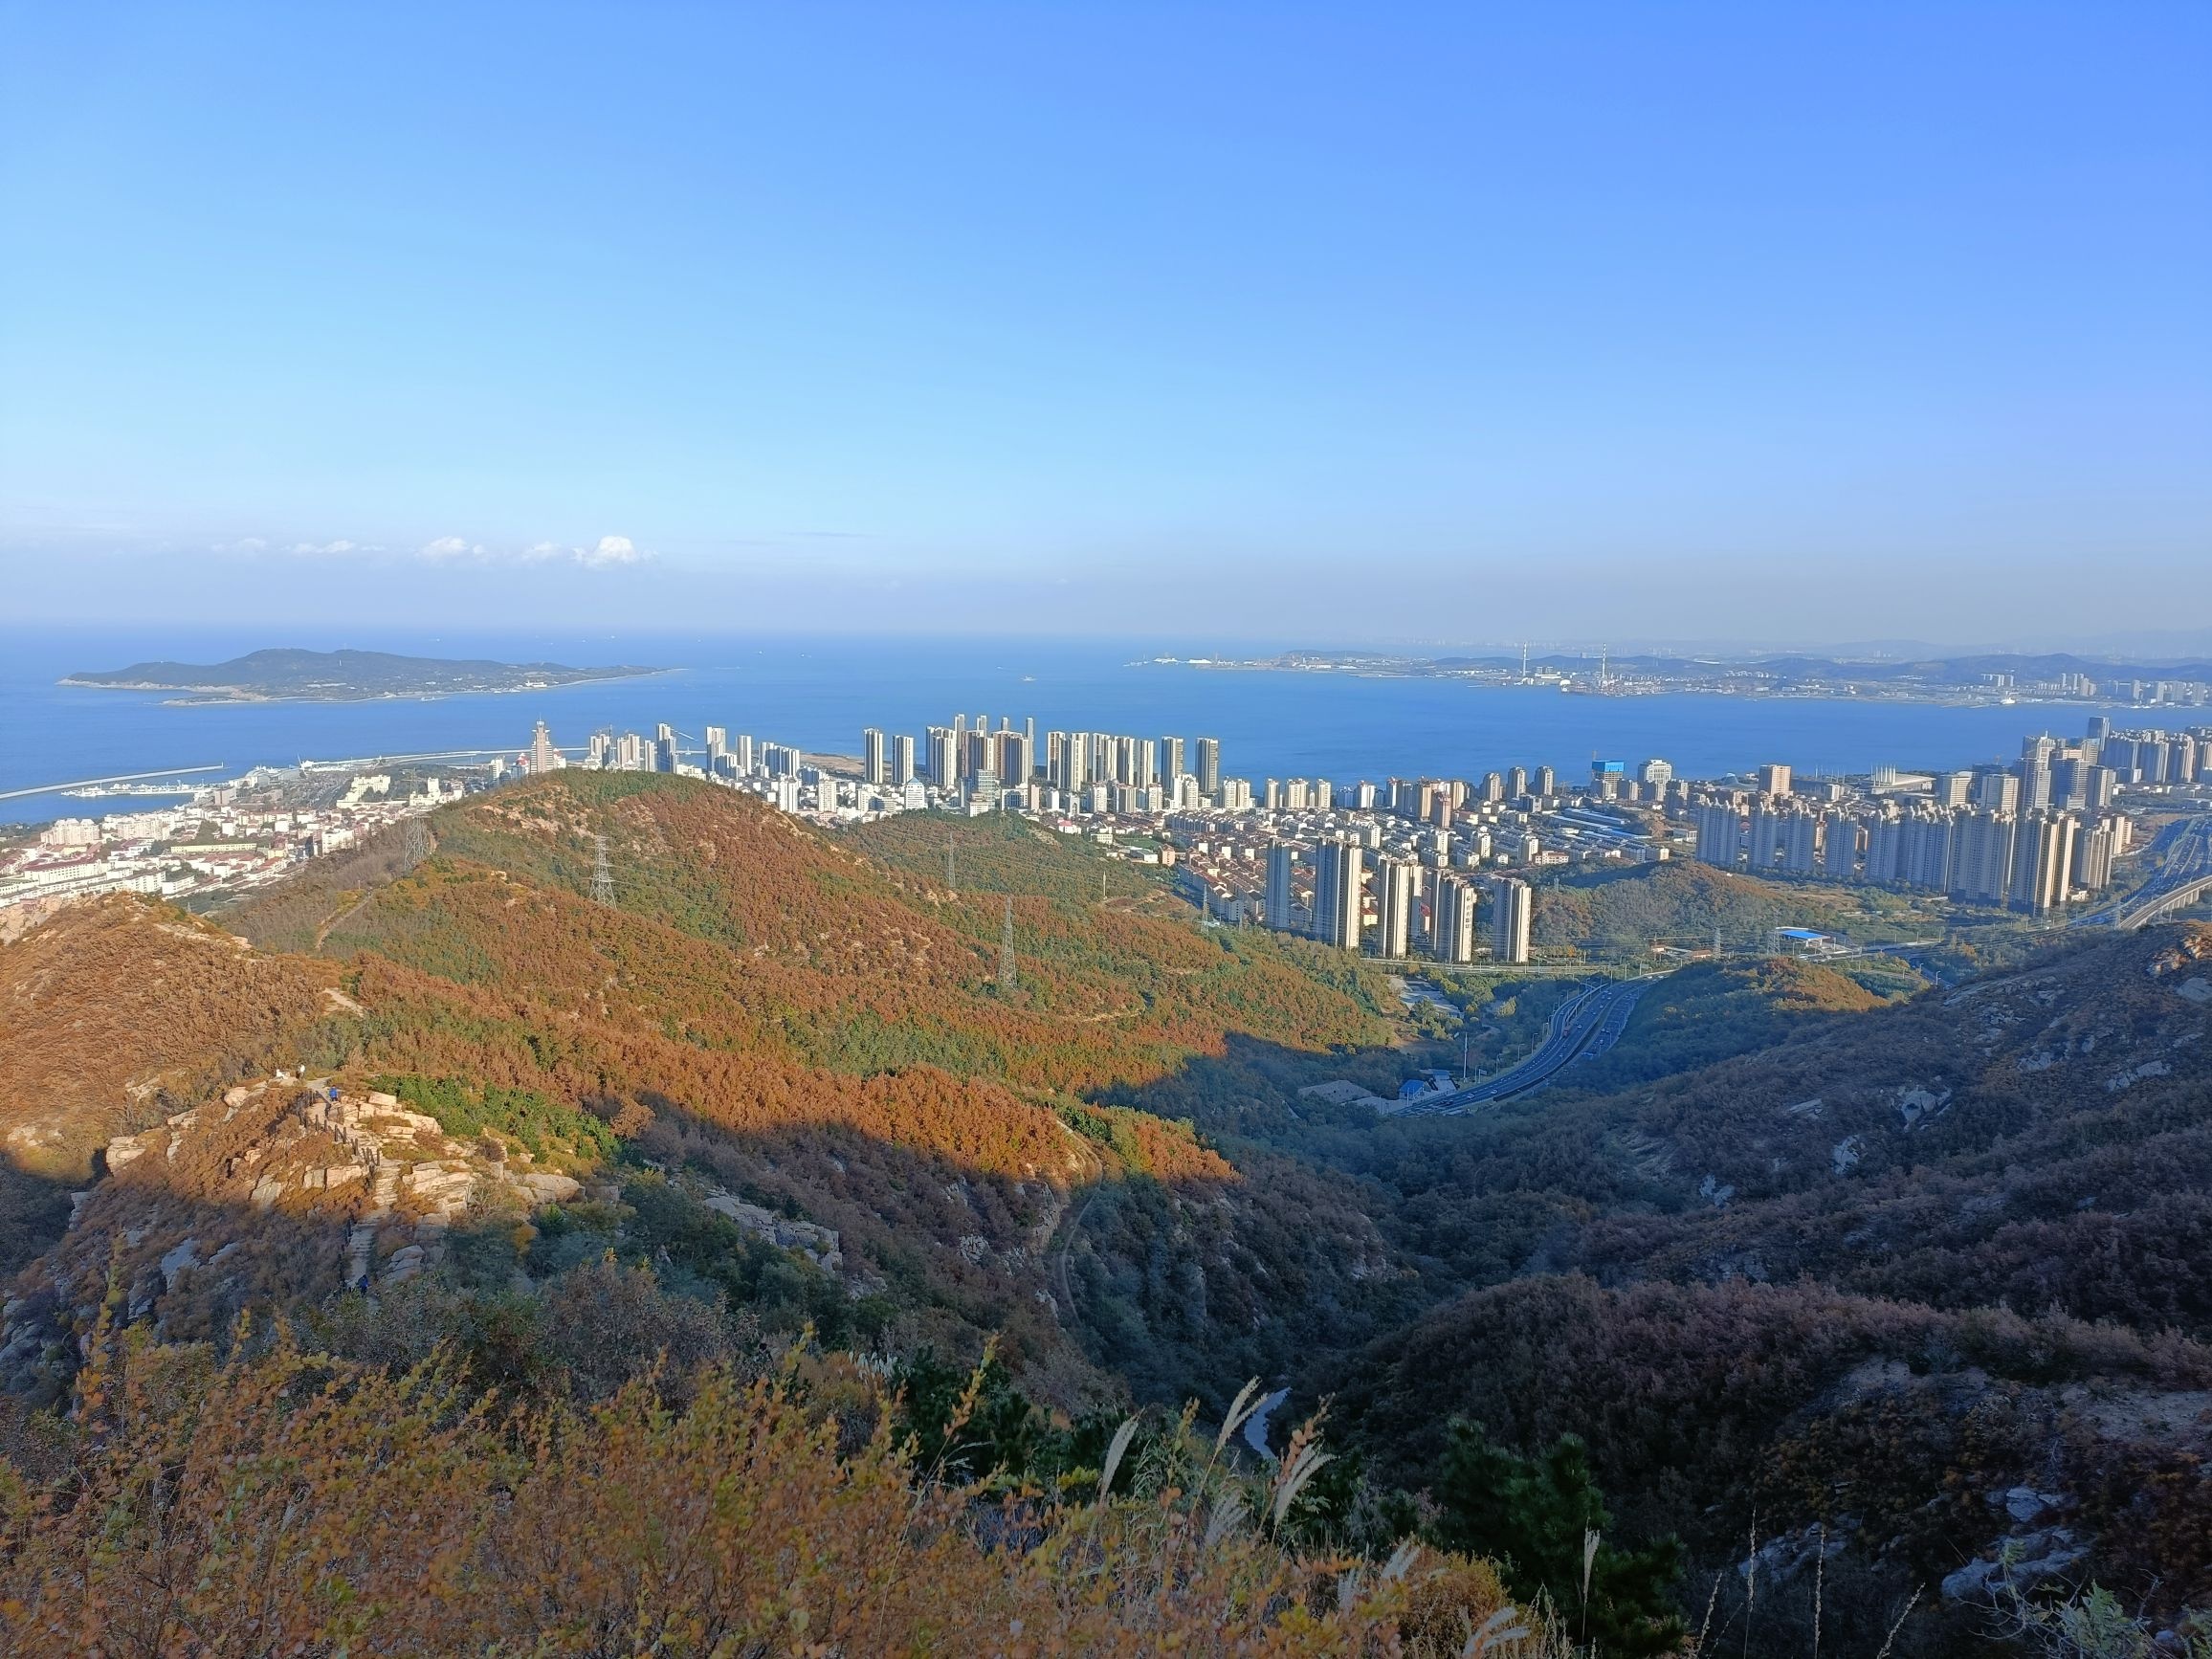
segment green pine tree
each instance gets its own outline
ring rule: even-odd
[[[1524,1603],[1543,1594],[1560,1612],[1570,1632],[1606,1655],[1656,1655],[1674,1649],[1685,1631],[1672,1593],[1681,1566],[1680,1545],[1670,1537],[1632,1551],[1604,1541],[1611,1518],[1590,1471],[1586,1449],[1579,1437],[1564,1435],[1540,1457],[1527,1458],[1492,1444],[1481,1424],[1455,1419],[1434,1495],[1442,1511],[1430,1529],[1431,1541],[1444,1548],[1494,1559],[1504,1567],[1507,1584]],[[1590,1534],[1600,1540],[1588,1565],[1585,1596],[1585,1548]]]

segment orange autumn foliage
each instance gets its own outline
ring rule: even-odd
[[[360,893],[322,894],[330,917],[309,929],[283,890],[241,907],[232,923],[265,945],[314,942],[329,957],[379,956],[457,983],[528,991],[561,1015],[596,1011],[707,1047],[741,1048],[859,1073],[921,1063],[1022,1086],[1078,1091],[1156,1080],[1194,1054],[1219,1055],[1232,1032],[1308,1049],[1377,1039],[1383,1030],[1370,1011],[1307,974],[1267,940],[1203,938],[1184,922],[1051,896],[1070,877],[1063,850],[1036,849],[1029,883],[1044,892],[953,894],[909,872],[884,866],[743,796],[677,779],[573,773],[501,790],[436,815],[437,860],[409,876]],[[1020,988],[1008,996],[995,984],[1002,906],[1013,897]],[[622,873],[613,908],[585,897],[597,835]]]
[[[75,906],[0,950],[0,1125],[13,1156],[39,1170],[81,1176],[90,1152],[112,1135],[135,1129],[191,1104],[210,1087],[287,1050],[340,1008],[331,994],[341,979],[335,966],[304,958],[262,958],[218,927],[120,896]]]

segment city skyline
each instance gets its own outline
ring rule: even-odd
[[[863,727],[857,754],[815,753],[709,723],[698,740],[660,722],[654,740],[601,727],[579,748],[555,745],[543,720],[514,763],[532,775],[568,767],[677,773],[752,793],[779,811],[832,828],[930,809],[966,820],[1010,812],[1148,863],[1176,867],[1174,889],[1213,924],[1256,925],[1388,962],[1530,963],[1537,881],[1544,875],[1690,860],[1735,874],[1879,887],[2079,924],[2113,881],[2136,822],[2117,807],[2123,788],[2168,807],[2212,782],[2212,725],[2117,727],[2110,715],[2090,715],[2078,739],[2038,733],[2022,740],[2018,762],[1913,771],[1886,765],[1854,777],[1816,776],[1774,761],[1717,777],[1681,776],[1667,758],[1591,759],[1586,781],[1523,765],[1470,776],[1254,779],[1223,775],[1218,739],[1040,728],[1036,717],[962,711],[915,734]],[[2092,918],[2133,928],[2205,890],[2206,819],[2175,827],[2160,877]],[[1805,947],[1843,948],[1813,929],[1778,928]],[[1614,1011],[1594,1004],[1581,1032],[1594,1035]],[[949,831],[944,881],[958,886]]]
[[[367,833],[520,774],[539,778],[569,768],[677,775],[750,793],[774,809],[831,829],[931,810],[968,820],[1012,812],[1136,861],[1173,869],[1172,886],[1208,924],[1258,925],[1386,962],[1530,964],[1541,877],[1690,860],[1736,874],[1878,887],[2080,924],[2134,844],[2135,820],[2118,808],[2123,789],[2152,811],[2197,800],[2212,776],[2212,726],[2118,728],[2110,715],[2090,715],[2081,738],[2030,734],[2013,763],[1814,778],[1781,761],[1715,777],[1680,776],[1668,759],[1592,760],[1586,781],[1519,764],[1475,776],[1254,779],[1224,775],[1218,739],[1041,728],[1035,717],[960,712],[919,734],[865,726],[856,755],[814,752],[712,722],[695,734],[657,720],[652,737],[605,725],[564,747],[541,718],[522,749],[255,768],[232,780],[155,787],[190,805],[56,819],[0,863],[0,911],[116,892],[203,896],[279,880],[295,862],[344,852]],[[2173,825],[2159,875],[2092,918],[2133,928],[2212,886],[2204,818]],[[1595,1002],[1574,1029],[1591,1039],[1627,1009]],[[1804,948],[1847,949],[1809,928],[1781,928]],[[609,878],[600,845],[592,893],[604,901]],[[952,832],[947,830],[945,885],[958,887]]]
[[[2196,296],[2212,244],[2212,170],[2199,91],[2212,66],[2212,18],[2182,6],[1989,15],[1953,7],[1881,17],[1713,5],[1582,21],[1451,11],[1177,19],[1128,8],[994,12],[537,14],[504,11],[11,10],[0,25],[0,206],[18,255],[0,270],[0,567],[12,618],[380,628],[445,614],[638,630],[679,613],[758,630],[956,633],[995,613],[1049,635],[1146,634],[1167,606],[1213,640],[1354,643],[1506,638],[2054,640],[2204,626],[2212,614],[2212,326]],[[1421,601],[1341,603],[1341,576],[1381,564],[1405,571]]]

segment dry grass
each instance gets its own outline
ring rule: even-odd
[[[536,1405],[508,1414],[463,1393],[436,1367],[402,1374],[285,1351],[217,1366],[204,1351],[116,1341],[103,1330],[80,1386],[64,1472],[35,1485],[0,1465],[0,1616],[11,1652],[44,1654],[957,1654],[1535,1655],[1548,1640],[1538,1624],[1513,1610],[1488,1564],[1404,1550],[1381,1570],[1278,1545],[1267,1516],[1294,1477],[1278,1476],[1273,1492],[1248,1482],[1188,1430],[1156,1440],[1131,1496],[1082,1502],[1037,1491],[996,1493],[932,1481],[883,1426],[842,1451],[843,1409],[817,1395],[804,1362],[759,1381],[709,1367],[680,1411],[646,1382],[591,1408]]]

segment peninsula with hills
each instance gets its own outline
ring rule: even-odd
[[[60,679],[61,685],[125,691],[176,693],[170,702],[185,705],[230,702],[423,700],[464,695],[526,692],[653,675],[660,669],[632,665],[575,667],[544,662],[514,664],[483,659],[445,659],[356,650],[323,652],[270,648],[211,665],[152,660],[111,671],[74,673]]]

